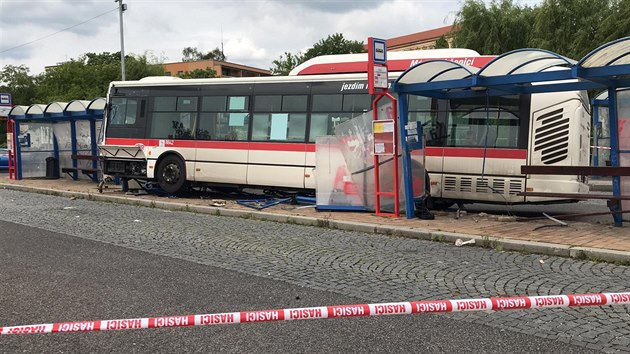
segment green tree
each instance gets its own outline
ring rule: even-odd
[[[23,65],[16,66],[12,65],[5,65],[0,72],[0,93],[11,93],[12,103],[15,105],[29,105],[35,103],[38,78],[30,75],[27,67]],[[0,121],[0,146],[6,146],[6,125],[4,121]]]
[[[443,34],[441,37],[436,40],[435,48],[437,49],[444,48],[449,48],[449,44],[445,36]]]
[[[200,52],[196,47],[185,47],[182,51],[182,61],[186,62],[189,61],[210,60],[221,61],[226,61],[227,59],[222,50],[218,47],[209,52],[205,53]]]
[[[273,75],[288,75],[291,70],[297,66],[303,61],[301,52],[294,54],[289,53],[291,52],[285,52],[284,56],[280,55],[279,59],[272,61],[273,67],[269,68]]]
[[[341,54],[363,53],[367,51],[364,42],[345,39],[341,33],[335,33],[337,34],[330,35],[326,38],[321,40],[314,44],[312,48],[308,49],[304,54],[302,58],[302,62],[322,55]]]
[[[15,66],[13,65],[5,65],[0,72],[0,92],[6,93],[10,93],[12,97],[12,103],[15,105],[28,105],[36,103],[37,89],[39,78],[36,76],[31,76],[29,68],[24,65]]]
[[[630,0],[617,0],[612,2],[609,15],[603,20],[600,29],[601,37],[603,38],[603,42],[607,42],[630,35]]]
[[[38,102],[66,101],[77,99],[88,100],[105,96],[110,82],[121,80],[120,53],[110,53],[106,52],[97,54],[93,53],[87,53],[77,58],[48,69],[43,75],[40,82],[37,98]],[[142,55],[130,55],[125,57],[126,79],[131,80],[137,80],[149,76],[164,76],[164,70],[161,64],[150,62],[146,54]]]
[[[148,58],[146,53],[142,55],[135,55],[126,60],[126,79],[131,80],[138,80],[145,77],[152,76],[164,76],[165,73],[164,68],[161,63],[158,63],[155,58],[153,59]]]
[[[606,38],[601,29],[605,19],[612,15],[611,10],[611,1],[607,0],[545,0],[538,8],[538,12],[534,23],[530,46],[549,50],[574,59],[580,59],[589,52],[605,42]]]
[[[303,54],[300,52],[293,54],[286,52],[278,59],[273,61],[270,69],[274,75],[285,75],[298,65],[310,59],[324,55],[342,54],[363,53],[367,51],[363,42],[345,39],[341,33],[337,33],[320,40]]]
[[[508,0],[493,1],[488,8],[482,0],[466,0],[457,14],[454,24],[456,30],[453,41],[454,46],[476,50],[482,54],[502,54],[511,50],[528,47],[530,35],[537,10],[526,6],[522,7]]]
[[[203,69],[196,69],[191,72],[187,71],[177,75],[179,77],[184,79],[205,78],[213,78],[217,77],[217,72],[209,67],[208,66],[205,70]]]

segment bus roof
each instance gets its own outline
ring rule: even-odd
[[[431,59],[445,59],[461,63],[469,66],[482,67],[496,56],[481,56],[478,52],[468,49],[432,49],[430,50],[400,51],[391,51],[387,53],[388,65],[389,71],[401,72],[406,70],[410,67],[423,61]],[[295,67],[288,75],[292,76],[326,74],[359,73],[366,73],[367,69],[368,53],[360,53],[358,54],[350,54],[330,55],[320,56],[309,60]]]
[[[177,86],[182,85],[242,84],[255,83],[273,83],[325,81],[352,80],[367,80],[367,53],[354,54],[328,55],[314,58],[302,63],[290,72],[289,76],[244,77],[238,78],[222,78],[182,79],[177,77],[163,76],[146,77],[136,81],[124,81],[112,82],[111,85],[117,87]],[[388,66],[390,79],[395,79],[404,71],[416,64],[433,59],[446,59],[462,64],[481,68],[496,56],[481,56],[476,51],[467,49],[433,49],[412,51],[388,52]]]
[[[200,85],[225,84],[271,83],[304,82],[318,82],[348,80],[367,80],[367,73],[358,73],[356,74],[322,75],[296,76],[277,76],[255,77],[231,78],[214,78],[192,79],[182,79],[177,77],[157,76],[146,77],[139,80],[131,81],[116,81],[111,83],[112,86],[119,87],[137,87],[160,86]],[[400,74],[391,74],[389,79],[394,79]]]

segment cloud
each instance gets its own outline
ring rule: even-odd
[[[41,31],[40,35],[42,36],[69,28],[67,31],[81,35],[89,36],[98,32],[102,26],[106,25],[116,18],[116,7],[114,3],[93,0],[87,1],[64,1],[60,0],[38,1],[26,1],[4,0],[0,4],[0,19],[3,27],[28,25]],[[84,20],[89,22],[81,24]]]
[[[307,0],[177,0],[124,0],[129,9],[124,13],[124,30],[125,50],[127,54],[152,53],[166,62],[181,61],[183,47],[195,47],[204,53],[222,45],[228,60],[237,63],[266,69],[285,52],[296,53],[307,49],[320,40],[334,33],[342,33],[346,39],[366,42],[368,37],[391,38],[443,26],[452,23],[452,14],[459,6],[461,0]],[[0,0],[0,42],[5,49],[27,43],[80,23],[95,16],[116,8],[117,4],[112,0]],[[78,57],[87,52],[116,52],[120,50],[119,24],[117,10],[103,16],[31,44],[0,54],[1,64],[28,65],[33,73],[39,73],[47,66]]]
[[[33,53],[33,48],[26,46],[9,50],[5,52],[4,51],[10,48],[6,46],[0,45],[0,59],[22,60],[30,58]]]
[[[378,6],[383,1],[373,0],[271,0],[289,7],[293,7],[300,6],[324,12],[342,14],[355,9],[366,9]]]

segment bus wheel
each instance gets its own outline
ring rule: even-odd
[[[169,155],[161,161],[157,170],[157,179],[161,189],[168,193],[174,194],[179,192],[184,188],[186,181],[185,163],[178,157],[174,155]]]

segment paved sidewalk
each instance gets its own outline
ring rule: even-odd
[[[212,200],[197,198],[168,198],[151,195],[125,195],[118,186],[110,185],[102,194],[98,192],[96,184],[88,181],[74,181],[62,178],[57,180],[35,179],[28,179],[17,181],[10,180],[5,176],[0,176],[0,188],[10,189],[129,204],[236,217],[250,218],[341,229],[455,243],[456,239],[468,240],[475,239],[475,246],[493,248],[499,251],[512,250],[533,253],[616,262],[630,264],[630,226],[619,227],[572,220],[567,227],[548,227],[536,229],[541,226],[554,224],[547,220],[514,221],[514,218],[489,215],[469,214],[456,219],[453,212],[437,212],[435,220],[429,221],[414,219],[378,217],[371,213],[335,212],[320,212],[308,207],[281,204],[259,211],[242,206],[231,200],[226,200],[226,205],[222,207],[211,206]]]

